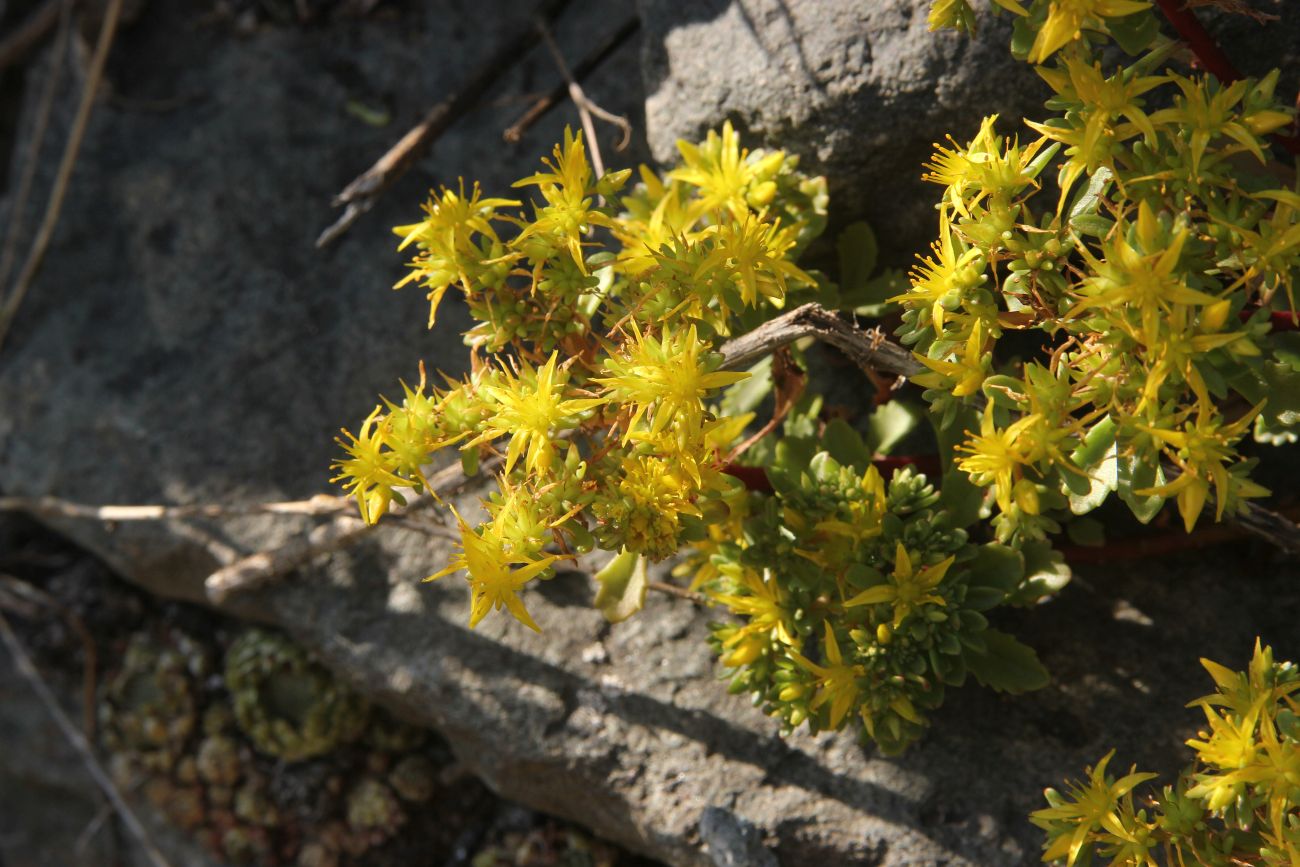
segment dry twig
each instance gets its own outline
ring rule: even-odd
[[[112,45],[123,5],[123,0],[109,0],[95,49],[91,59],[80,101],[50,195],[44,217],[35,237],[26,262],[0,312],[0,347],[36,273],[39,268],[52,237],[93,106],[109,51]]]
[[[619,49],[640,27],[639,17],[633,16],[626,20],[618,29],[608,36],[594,50],[575,65],[572,70],[572,78],[579,83],[583,81]],[[549,92],[535,101],[514,123],[503,132],[503,139],[510,144],[519,143],[526,131],[569,95],[568,81],[562,81]]]
[[[883,371],[899,376],[912,376],[925,370],[907,349],[889,340],[880,329],[864,331],[846,318],[814,303],[799,307],[761,325],[746,334],[728,341],[720,348],[724,369],[743,370],[780,348],[805,337],[811,337],[834,346],[865,371]]]
[[[380,525],[368,525],[354,515],[339,514],[329,523],[316,528],[304,538],[296,539],[278,548],[257,553],[217,570],[205,580],[205,588],[208,598],[219,604],[233,594],[262,586],[293,571],[318,556],[338,550],[356,542]],[[455,464],[429,476],[429,488],[441,496],[459,489],[469,481],[460,465]],[[432,497],[425,496],[385,516],[384,522],[434,533],[430,524],[416,525],[404,521],[411,513],[429,506],[433,501]],[[487,478],[500,462],[497,457],[483,461],[478,478]],[[442,528],[438,535],[455,533],[449,528]]]
[[[345,208],[339,218],[319,235],[315,243],[317,248],[324,248],[339,238],[365,213],[370,210],[379,198],[442,134],[474,105],[535,43],[539,37],[535,27],[527,27],[508,40],[481,65],[463,86],[429,110],[421,121],[407,133],[368,169],[348,184],[334,199],[333,206]],[[547,21],[556,19],[570,0],[543,0],[536,14],[538,20]]]
[[[615,150],[622,151],[631,139],[631,126],[627,119],[607,111],[590,99],[569,69],[563,55],[544,21],[538,20],[537,27],[545,45],[566,82],[569,95],[579,113],[580,121],[589,147],[593,169],[597,178],[604,177],[605,169],[593,118],[597,117],[621,129],[623,136]]]
[[[25,498],[19,497],[0,497],[0,511],[20,511],[37,517],[86,519],[102,521],[107,523],[201,518],[218,519],[259,514],[314,516],[342,513],[352,508],[350,498],[338,496],[318,495],[307,500],[234,505],[202,504],[179,506],[157,505],[93,505],[77,503],[52,497]]]
[[[159,850],[134,812],[126,802],[96,757],[87,739],[73,726],[34,664],[4,615],[0,612],[0,636],[13,658],[16,668],[36,693],[65,739],[72,745],[95,782],[109,800],[123,822],[156,867],[170,867],[169,863]]]
[[[710,604],[709,598],[704,594],[687,589],[671,583],[655,580],[650,580],[646,583],[648,589],[674,596],[691,602],[697,605],[706,606]]]

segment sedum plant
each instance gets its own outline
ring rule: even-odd
[[[630,172],[593,176],[581,136],[568,133],[542,171],[517,183],[535,196],[529,206],[462,188],[435,193],[421,222],[396,228],[402,247],[415,250],[407,279],[428,292],[431,324],[448,289],[457,287],[475,323],[465,334],[471,371],[464,379],[402,386],[401,401],[384,400],[353,434],[346,432],[337,477],[372,524],[409,493],[431,489],[425,469],[440,450],[454,449],[467,473],[491,457],[496,484],[478,521],[451,508],[460,531],[459,553],[433,579],[463,571],[470,587],[472,627],[497,608],[537,630],[523,597],[527,583],[552,577],[560,561],[600,549],[611,554],[596,602],[613,621],[639,610],[648,586],[647,566],[688,548],[693,587],[729,616],[712,633],[735,690],[748,692],[787,728],[838,729],[852,722],[892,752],[916,737],[947,686],[962,683],[968,672],[995,688],[1017,691],[1042,685],[1047,676],[1030,649],[988,626],[981,612],[1010,599],[1030,600],[1045,588],[1021,552],[1002,545],[978,546],[934,507],[938,496],[923,477],[904,471],[887,484],[871,463],[875,452],[846,424],[820,418],[820,398],[797,399],[803,380],[793,353],[776,368],[769,358],[749,372],[723,369],[722,341],[757,325],[798,299],[836,302],[837,290],[823,275],[797,266],[796,257],[824,228],[825,181],[800,174],[796,159],[781,152],[747,151],[729,125],[698,144],[681,143],[682,164],[661,175],[643,167],[638,185],[623,193]],[[769,392],[780,410],[757,435],[744,435]],[[784,417],[786,436],[746,452]]]
[[[748,374],[721,370],[720,339],[816,287],[816,279],[793,264],[798,251],[822,230],[826,199],[824,181],[801,175],[793,156],[743,150],[730,126],[698,145],[682,145],[683,165],[664,176],[642,169],[642,184],[616,200],[631,171],[593,176],[581,136],[568,133],[540,172],[515,184],[536,194],[528,210],[515,201],[444,189],[426,204],[424,221],[397,228],[402,247],[416,249],[407,280],[428,290],[431,324],[446,290],[458,286],[476,323],[465,335],[472,372],[441,387],[403,385],[403,400],[378,406],[355,434],[348,433],[337,477],[355,497],[364,518],[372,523],[409,491],[429,488],[423,469],[440,449],[455,447],[466,470],[474,472],[482,454],[502,456],[496,491],[485,501],[486,519],[472,524],[453,509],[461,534],[460,554],[434,578],[464,570],[473,596],[471,626],[498,607],[537,630],[518,592],[530,579],[553,576],[556,561],[598,548],[620,554],[605,575],[612,589],[601,605],[626,617],[645,593],[643,562],[662,560],[692,540],[704,538],[708,524],[728,514],[727,496],[741,484],[722,470],[724,457],[753,415],[720,416],[707,405],[710,397]]]
[[[1272,650],[1257,643],[1247,671],[1238,673],[1210,660],[1201,661],[1215,683],[1216,691],[1189,704],[1204,711],[1207,726],[1186,743],[1195,753],[1194,762],[1171,784],[1137,799],[1136,788],[1157,778],[1157,774],[1131,772],[1117,779],[1106,771],[1114,750],[1086,772],[1086,780],[1068,785],[1066,793],[1046,789],[1047,807],[1032,813],[1031,820],[1048,834],[1043,860],[1071,865],[1092,865],[1100,858],[1117,867],[1158,867],[1162,865],[1265,865],[1283,867],[1300,863],[1300,700],[1300,670],[1291,662],[1275,662]]]
[[[1162,35],[1151,3],[1134,0],[995,0],[996,10],[1015,16],[1012,50],[1050,86],[1049,118],[1026,122],[1032,136],[1000,135],[991,116],[969,142],[939,147],[924,176],[942,188],[938,241],[913,272],[911,289],[897,299],[905,310],[901,336],[930,370],[915,378],[946,423],[978,413],[959,449],[959,465],[987,494],[1000,540],[1035,539],[1058,530],[1061,515],[1086,513],[1115,493],[1145,523],[1172,497],[1189,533],[1208,506],[1216,520],[1241,510],[1248,499],[1266,495],[1239,446],[1250,435],[1263,442],[1294,441],[1300,385],[1295,333],[1278,329],[1295,324],[1293,285],[1300,262],[1300,200],[1292,172],[1272,162],[1269,134],[1291,125],[1295,112],[1274,95],[1278,74],[1228,83],[1179,69],[1177,43]],[[975,14],[967,0],[938,0],[931,6],[930,26],[974,30]]]
[[[984,685],[1016,693],[1046,685],[1047,675],[1031,650],[1007,634],[990,628],[982,612],[1014,599],[1029,601],[1042,586],[1026,580],[1023,556],[1001,544],[972,545],[964,528],[953,526],[933,487],[910,467],[896,471],[888,485],[872,463],[873,451],[842,419],[826,424],[819,435],[798,435],[799,428],[813,429],[796,415],[766,472],[774,490],[771,495],[751,494],[720,533],[694,546],[695,553],[679,567],[717,603],[742,616],[744,621],[713,623],[711,641],[731,675],[730,690],[748,693],[789,731],[806,722],[813,731],[838,729],[851,721],[886,753],[898,753],[923,732],[928,713],[941,705],[945,687],[962,685],[969,672]]]
[[[1288,442],[1300,417],[1300,348],[1286,331],[1300,246],[1300,196],[1269,161],[1269,136],[1293,117],[1273,96],[1277,75],[1228,85],[1177,71],[1175,44],[1161,35],[1149,3],[1132,0],[993,0],[998,11],[1016,16],[1012,49],[1051,86],[1053,114],[1021,138],[1000,134],[989,117],[969,143],[940,146],[925,175],[941,187],[937,242],[909,275],[873,274],[876,242],[862,223],[839,236],[840,286],[798,260],[825,227],[826,185],[782,151],[746,150],[729,124],[697,144],[681,142],[678,167],[593,174],[582,137],[568,132],[539,172],[515,183],[530,200],[485,197],[476,185],[432,193],[421,221],[394,230],[412,256],[405,280],[427,292],[430,327],[449,289],[462,296],[470,318],[467,376],[401,385],[400,400],[385,400],[344,440],[336,475],[371,524],[412,493],[434,492],[425,470],[450,448],[467,474],[491,473],[496,485],[473,516],[451,509],[461,537],[455,558],[431,579],[464,572],[471,593],[471,627],[497,608],[538,630],[525,602],[527,584],[552,577],[563,560],[604,550],[596,603],[612,621],[637,612],[649,585],[647,565],[686,552],[674,569],[720,614],[710,636],[734,692],[747,693],[786,730],[855,728],[891,753],[918,737],[948,688],[968,678],[1009,693],[1043,686],[1048,677],[1031,649],[988,624],[985,613],[1001,604],[1030,605],[1064,585],[1070,572],[1050,543],[1064,518],[1093,510],[1115,492],[1143,522],[1174,498],[1189,532],[1210,502],[1217,520],[1265,493],[1238,448],[1244,437]],[[877,409],[865,437],[805,392],[807,359],[798,343],[746,371],[731,370],[725,343],[806,300],[871,316],[901,310],[900,335],[926,369],[914,378],[929,404],[945,469],[939,489],[910,468],[883,475],[881,460],[923,414],[897,399]],[[967,0],[936,0],[930,24],[974,31],[976,16]]]

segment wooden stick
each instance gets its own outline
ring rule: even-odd
[[[634,16],[627,19],[615,32],[611,34],[591,53],[575,64],[572,70],[572,77],[576,82],[581,83],[619,49],[629,39],[637,32],[640,26],[639,18]],[[509,127],[503,132],[503,138],[506,142],[514,144],[519,142],[526,131],[569,95],[569,87],[567,81],[562,81],[549,92],[537,100]]]
[[[590,99],[569,69],[564,57],[544,21],[538,21],[538,28],[544,43],[567,85],[569,97],[577,109],[590,152],[592,165],[596,178],[605,176],[605,167],[593,118],[597,117],[619,128],[623,137],[615,147],[619,151],[624,150],[630,141],[632,130],[630,122],[625,118],[609,112]]]
[[[317,248],[324,248],[342,236],[421,155],[535,45],[540,36],[536,27],[530,24],[508,40],[477,69],[463,86],[429,110],[419,124],[410,130],[368,169],[348,184],[333,200],[333,205],[345,209],[338,219],[319,235],[315,243]],[[543,0],[532,20],[550,21],[558,18],[570,0]]]
[[[380,525],[366,525],[361,519],[349,514],[339,514],[329,523],[316,528],[304,538],[296,539],[278,548],[257,553],[215,571],[205,581],[205,591],[211,602],[221,603],[235,593],[261,586],[300,567],[318,556],[338,550],[356,542]],[[458,463],[433,474],[428,480],[430,489],[442,495],[458,490],[470,480]],[[390,514],[400,520],[417,510],[427,508],[434,500],[426,496]],[[494,457],[482,462],[478,478],[488,478],[502,460]],[[456,532],[447,527],[448,534]],[[385,523],[393,519],[385,516]]]
[[[129,831],[141,846],[155,867],[170,867],[169,863],[159,850],[132,809],[125,801],[116,786],[97,759],[87,739],[73,726],[50,689],[35,667],[30,657],[4,615],[0,612],[0,637],[14,659],[15,667],[36,693],[65,739],[72,745],[95,782],[104,793]]]
[[[193,518],[219,519],[259,514],[314,516],[342,513],[352,508],[352,498],[338,496],[318,495],[307,500],[233,505],[205,504],[174,506],[156,504],[140,505],[94,505],[78,503],[51,497],[26,498],[18,497],[0,497],[0,511],[21,511],[38,517],[86,519],[107,522],[123,522],[188,519]]]
[[[709,598],[704,594],[687,589],[671,583],[655,580],[650,580],[646,583],[648,589],[681,598],[700,606],[708,606],[710,602]]]
[[[110,0],[108,5],[88,71],[81,98],[50,195],[44,217],[34,240],[27,259],[0,313],[0,347],[42,261],[52,237],[93,106],[109,51],[112,46],[124,0]]]
[[[834,346],[865,371],[883,371],[899,376],[912,376],[926,369],[905,348],[893,342],[878,327],[866,332],[846,318],[811,302],[782,315],[759,326],[746,334],[728,341],[721,348],[724,369],[735,370],[747,368],[775,350],[802,338],[811,337]]]

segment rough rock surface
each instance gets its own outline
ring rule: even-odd
[[[865,218],[877,229],[884,250],[903,254],[924,247],[933,232],[935,190],[920,180],[923,163],[946,133],[969,139],[987,113],[1002,113],[1004,130],[1015,130],[1019,116],[1041,104],[1047,88],[1008,54],[1009,20],[984,15],[978,39],[927,30],[928,0],[707,0],[684,7],[669,0],[639,0],[648,35],[643,45],[647,134],[656,159],[672,159],[677,138],[690,139],[728,119],[755,140],[802,155],[805,167],[828,175],[833,211],[840,220]]]
[[[459,2],[360,24],[266,29],[241,38],[202,22],[201,5],[161,4],[123,35],[110,74],[117,98],[96,112],[53,248],[0,358],[0,487],[10,494],[53,495],[86,502],[261,502],[324,493],[337,427],[354,423],[423,356],[431,367],[458,367],[463,310],[447,304],[437,333],[427,334],[419,292],[388,293],[400,270],[387,227],[411,219],[426,186],[464,174],[499,192],[551,146],[565,117],[553,116],[516,149],[498,143],[522,92],[549,88],[554,73],[542,52],[526,59],[497,93],[506,105],[487,106],[465,120],[331,252],[311,249],[331,196],[467,70],[510,21],[525,25],[530,3],[505,6],[490,27],[475,3]],[[844,736],[776,738],[772,722],[721,687],[704,642],[708,615],[679,600],[655,598],[640,617],[611,628],[589,607],[590,587],[581,575],[561,576],[527,598],[543,636],[499,617],[467,630],[467,592],[453,579],[431,586],[416,583],[444,561],[446,550],[404,530],[387,530],[262,593],[231,602],[236,613],[281,624],[371,696],[443,732],[468,767],[510,798],[580,821],[627,846],[683,867],[716,863],[698,831],[705,809],[723,810],[756,827],[784,865],[1012,865],[1037,863],[1038,835],[1023,818],[1042,790],[1118,745],[1121,758],[1172,771],[1196,718],[1181,705],[1207,688],[1197,656],[1241,664],[1257,631],[1294,659],[1300,599],[1295,565],[1270,565],[1268,551],[1252,548],[1102,572],[1039,610],[1003,623],[1037,646],[1058,682],[1039,694],[1006,700],[971,687],[953,692],[927,741],[901,759],[885,759]],[[307,525],[294,519],[257,517],[217,524],[59,525],[131,579],[160,593],[194,599],[222,546],[245,553],[295,537]],[[589,87],[608,108],[636,113],[636,57],[629,50]],[[560,42],[575,52],[614,25],[606,13],[560,27]],[[394,124],[374,129],[346,110],[349,101],[394,106]],[[974,68],[986,49],[966,47],[948,69]],[[947,99],[974,102],[992,92],[957,89]],[[858,5],[889,15],[903,7],[884,2]],[[180,96],[165,115],[142,106]],[[789,122],[761,130],[803,135]]]
[[[673,159],[678,138],[691,140],[728,119],[758,141],[802,155],[806,166],[829,176],[833,215],[841,221],[866,218],[881,236],[882,248],[900,262],[927,247],[934,234],[935,187],[920,180],[922,165],[947,133],[964,142],[976,131],[983,116],[998,112],[1000,132],[1026,132],[1019,118],[1041,114],[1047,87],[1008,53],[1009,15],[994,18],[980,1],[980,32],[974,39],[953,32],[931,33],[927,25],[928,0],[710,0],[686,4],[665,0],[638,0],[647,32],[643,48],[647,131],[652,151],[659,160]],[[1266,28],[1238,15],[1218,22],[1230,54],[1247,74],[1261,75],[1277,64],[1291,69],[1291,84],[1300,73],[1300,16],[1291,10]],[[1257,0],[1253,8],[1282,14],[1283,0]]]

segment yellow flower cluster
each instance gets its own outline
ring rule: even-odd
[[[1043,860],[1070,865],[1091,863],[1094,852],[1104,855],[1114,867],[1156,867],[1160,864],[1247,864],[1280,867],[1300,864],[1300,704],[1294,696],[1300,689],[1300,671],[1291,663],[1275,663],[1271,649],[1257,642],[1247,672],[1235,672],[1210,660],[1201,660],[1217,686],[1216,692],[1190,703],[1203,709],[1209,728],[1187,742],[1196,752],[1196,764],[1181,775],[1177,783],[1148,798],[1148,810],[1134,805],[1134,788],[1158,775],[1132,772],[1116,781],[1105,773],[1113,751],[1087,772],[1087,783],[1071,785],[1065,794],[1047,789],[1048,807],[1032,813],[1031,820],[1049,834]]]
[[[947,423],[969,425],[957,462],[997,505],[999,539],[1036,539],[1057,528],[1049,514],[1084,513],[1116,491],[1142,520],[1150,520],[1166,498],[1175,498],[1188,532],[1211,500],[1217,520],[1269,492],[1251,480],[1237,446],[1253,425],[1257,437],[1269,441],[1292,439],[1290,403],[1300,397],[1300,371],[1276,328],[1290,314],[1292,282],[1300,266],[1300,196],[1270,172],[1270,134],[1291,122],[1295,112],[1273,98],[1278,74],[1223,85],[1209,76],[1185,76],[1171,67],[1174,43],[1160,34],[1150,3],[1125,0],[995,0],[1017,18],[1014,45],[1055,93],[1047,105],[1060,114],[1028,125],[1037,136],[1026,144],[997,134],[992,116],[966,145],[939,146],[924,178],[942,186],[938,242],[913,271],[911,290],[895,299],[906,309],[902,336],[928,370],[915,378]],[[933,3],[930,24],[973,30],[974,12],[965,0]],[[1137,59],[1109,69],[1104,45],[1113,38]],[[973,411],[983,414],[977,430],[968,418]]]
[[[486,501],[487,518],[477,526],[454,513],[462,537],[458,557],[431,579],[464,570],[472,592],[471,626],[500,607],[536,630],[518,592],[531,580],[552,574],[555,561],[598,547],[658,561],[727,516],[726,497],[738,485],[723,473],[725,456],[752,416],[718,417],[709,399],[748,374],[722,370],[717,347],[741,312],[768,315],[815,281],[794,264],[794,257],[824,224],[825,184],[796,172],[796,160],[781,152],[749,152],[729,125],[697,145],[682,143],[683,166],[660,176],[643,166],[640,185],[620,197],[630,170],[594,177],[581,135],[568,132],[539,172],[514,185],[537,193],[528,214],[517,200],[482,197],[479,188],[438,191],[425,206],[425,220],[396,228],[401,248],[415,247],[410,273],[397,286],[415,282],[428,292],[430,326],[450,287],[458,288],[476,323],[465,335],[471,349],[470,374],[441,388],[403,386],[404,400],[375,408],[356,434],[345,431],[336,479],[356,498],[363,519],[372,524],[409,493],[428,490],[426,470],[441,449],[455,446],[467,471],[499,457],[498,491]]]

